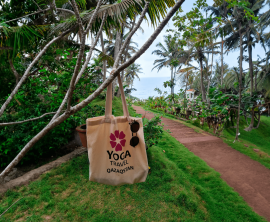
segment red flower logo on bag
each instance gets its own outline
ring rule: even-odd
[[[111,132],[110,139],[111,139],[110,143],[112,148],[115,148],[115,151],[122,151],[122,147],[124,147],[126,142],[127,141],[123,138],[125,138],[125,135],[122,130],[119,134],[119,130],[116,130],[114,134],[112,133]]]

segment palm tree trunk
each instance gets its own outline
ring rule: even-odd
[[[172,87],[173,91],[173,97],[172,100],[173,98],[173,103],[175,103],[174,96],[174,92],[175,80],[176,70],[176,66],[175,68],[173,78],[173,83]]]
[[[131,90],[133,87],[133,80],[131,80]],[[131,92],[130,90],[129,97],[130,99],[131,93]]]
[[[250,32],[249,34],[249,39],[248,43],[249,45],[248,46],[249,60],[249,64],[250,78],[251,82],[249,83],[251,83],[250,90],[250,94],[252,97],[253,93],[253,85],[254,87],[253,80],[253,70],[252,55],[252,45],[249,44],[250,43]]]
[[[255,77],[254,80],[254,89],[256,93],[257,90],[257,71],[258,73],[257,69],[254,76]]]
[[[222,37],[221,50],[221,86],[223,83],[223,78],[224,72],[223,74],[224,70],[223,57],[224,52],[223,54],[223,47],[224,43],[223,39],[223,35],[222,33]]]
[[[171,66],[171,85],[173,82],[173,66]],[[173,86],[171,86],[171,94],[173,97]]]
[[[114,55],[114,59],[115,61],[120,50],[121,38],[121,31],[119,31],[121,30],[117,31],[115,43]],[[116,82],[117,79],[116,78],[113,82],[112,87],[113,85],[112,89],[113,93],[112,91],[112,98],[114,98],[114,97]]]
[[[240,44],[240,56],[239,67],[240,71],[239,76],[239,92],[238,109],[237,118],[236,135],[235,140],[239,141],[238,140],[239,129],[240,117],[241,102],[241,98],[242,82],[242,68],[243,52],[243,39],[241,31],[241,23],[239,23],[239,28]]]
[[[118,90],[116,96],[116,97],[120,97],[121,95],[121,93],[119,89]],[[123,70],[120,74],[120,77],[123,84],[123,81],[122,80]],[[122,60],[121,62],[123,62]]]
[[[213,70],[213,58],[214,52],[213,54],[214,46],[212,41],[212,53],[211,68],[211,73],[209,78],[208,76],[208,85],[207,89],[208,99],[208,105],[210,108],[210,100],[209,96],[210,86],[211,79]]]
[[[250,31],[248,33],[248,47],[249,59],[249,63],[250,79],[250,95],[252,98],[253,92],[253,71],[252,54],[252,45],[250,43],[251,40]],[[252,110],[251,121],[249,127],[248,127],[244,130],[248,131],[251,131],[254,127],[254,117],[255,113],[254,111],[256,103],[255,102],[253,108],[252,106]]]
[[[129,41],[126,47],[124,58],[123,64],[125,62],[126,62],[127,55],[130,42],[131,41]],[[124,81],[124,71],[121,72],[121,78],[123,84]],[[117,96],[118,97],[120,97],[121,93],[120,89],[119,91],[118,89]],[[135,22],[134,23],[135,25]]]
[[[188,81],[188,76],[189,74],[187,70],[187,78],[186,82],[185,95],[187,91]]]
[[[203,82],[203,68],[202,59],[200,59],[200,68],[201,80],[201,84],[202,98],[204,102],[206,101],[205,88]]]
[[[184,113],[186,113],[186,110],[185,101],[187,98],[187,94],[188,80],[188,70],[187,72],[187,78],[185,91],[184,102]]]
[[[104,60],[103,63],[103,83],[106,79],[106,60]],[[103,34],[102,31],[100,37],[102,49],[103,54],[105,54],[105,51],[103,39]]]

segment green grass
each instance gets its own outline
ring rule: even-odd
[[[239,141],[234,141],[236,132],[236,128],[230,128],[224,129],[220,137],[226,143],[233,148],[244,154],[248,156],[252,159],[259,162],[267,168],[270,169],[270,117],[261,116],[261,122],[259,128],[248,132],[244,130],[247,126],[246,122],[243,117],[240,122],[239,133],[240,131]],[[204,124],[204,128],[200,126],[199,121],[185,121],[177,120],[173,115],[169,115],[162,112],[156,110],[148,109],[145,107],[143,108],[152,112],[164,115],[168,118],[178,121],[192,128],[198,132],[206,131],[214,135],[213,130],[208,128],[207,123]],[[259,152],[255,152],[254,149],[259,149]],[[250,119],[247,120],[250,122]]]
[[[114,111],[114,115],[117,116],[123,116],[123,111],[121,98],[119,98],[115,96],[112,103],[112,107]],[[103,99],[98,98],[94,99],[91,103],[91,105],[99,105],[105,107],[106,99]],[[131,114],[129,115],[133,117],[140,116],[140,115],[136,113],[134,109],[132,107],[128,106],[129,112]]]
[[[49,218],[53,221],[229,221],[266,221],[253,211],[239,195],[220,178],[220,174],[211,169],[206,163],[196,156],[165,131],[163,137],[158,146],[154,146],[147,151],[149,164],[151,171],[145,183],[115,187],[88,181],[89,172],[87,155],[80,156],[41,176],[41,178],[27,186],[20,187],[6,193],[0,197],[0,214],[19,198],[25,197],[9,209],[9,210],[0,220],[4,222],[19,220],[24,221],[44,221]]]

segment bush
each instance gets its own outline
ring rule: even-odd
[[[67,91],[67,87],[69,86],[76,62],[76,53],[74,53],[72,59],[68,58],[69,51],[58,50],[56,53],[60,55],[60,59],[59,63],[53,63],[50,69],[40,66],[42,69],[38,71],[38,75],[32,75],[26,80],[5,111],[4,115],[0,117],[0,122],[12,122],[21,121],[41,116],[42,114],[50,112],[56,112],[62,101]],[[85,123],[86,119],[96,116],[104,115],[105,109],[100,106],[91,106],[89,105],[69,118],[51,131],[43,138],[34,145],[20,163],[40,161],[40,157],[45,157],[55,153],[63,145],[68,143],[76,126],[80,125]],[[27,143],[47,125],[53,116],[49,115],[38,120],[21,124],[2,127],[0,127],[0,167],[4,167],[8,165]],[[93,92],[100,84],[102,80],[100,75],[96,75],[94,67],[88,67],[84,74],[84,78],[80,79],[76,86],[71,103],[72,106],[76,105],[79,99],[84,98]],[[3,104],[6,99],[5,96],[0,97],[0,104]],[[55,56],[55,51],[53,54]]]
[[[81,111],[72,116],[56,127],[51,131],[44,137],[34,145],[20,163],[34,163],[39,161],[40,157],[44,157],[54,155],[56,152],[62,145],[67,144],[71,137],[74,130],[78,125],[85,124],[87,118],[89,118],[97,116],[101,116],[105,114],[105,108],[99,105],[91,106],[89,105],[81,110]],[[0,167],[4,167],[8,165],[31,139],[45,127],[49,122],[52,116],[47,116],[42,119],[17,125],[6,126],[4,127],[0,127]],[[27,115],[27,119],[36,117],[40,115],[38,112],[31,109],[26,109],[25,111],[18,114],[9,115],[5,115],[0,118],[0,122],[9,122],[25,120]],[[46,109],[46,107],[41,108],[42,104],[39,104],[39,109],[35,109],[37,110]]]
[[[150,120],[143,118],[144,130],[144,136],[145,142],[148,148],[149,148],[154,145],[157,145],[160,139],[162,138],[163,128],[161,124],[161,118],[160,116],[156,116]]]

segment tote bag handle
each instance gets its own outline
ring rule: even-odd
[[[105,113],[105,117],[106,119],[110,119],[110,116],[112,116],[112,83],[108,85],[107,89],[106,100]],[[117,77],[118,77],[119,89],[121,92],[121,97],[123,109],[124,116],[128,119],[129,119],[129,113],[125,97],[123,88],[122,81],[119,73]],[[112,69],[111,74],[113,74],[115,70],[113,70]]]

